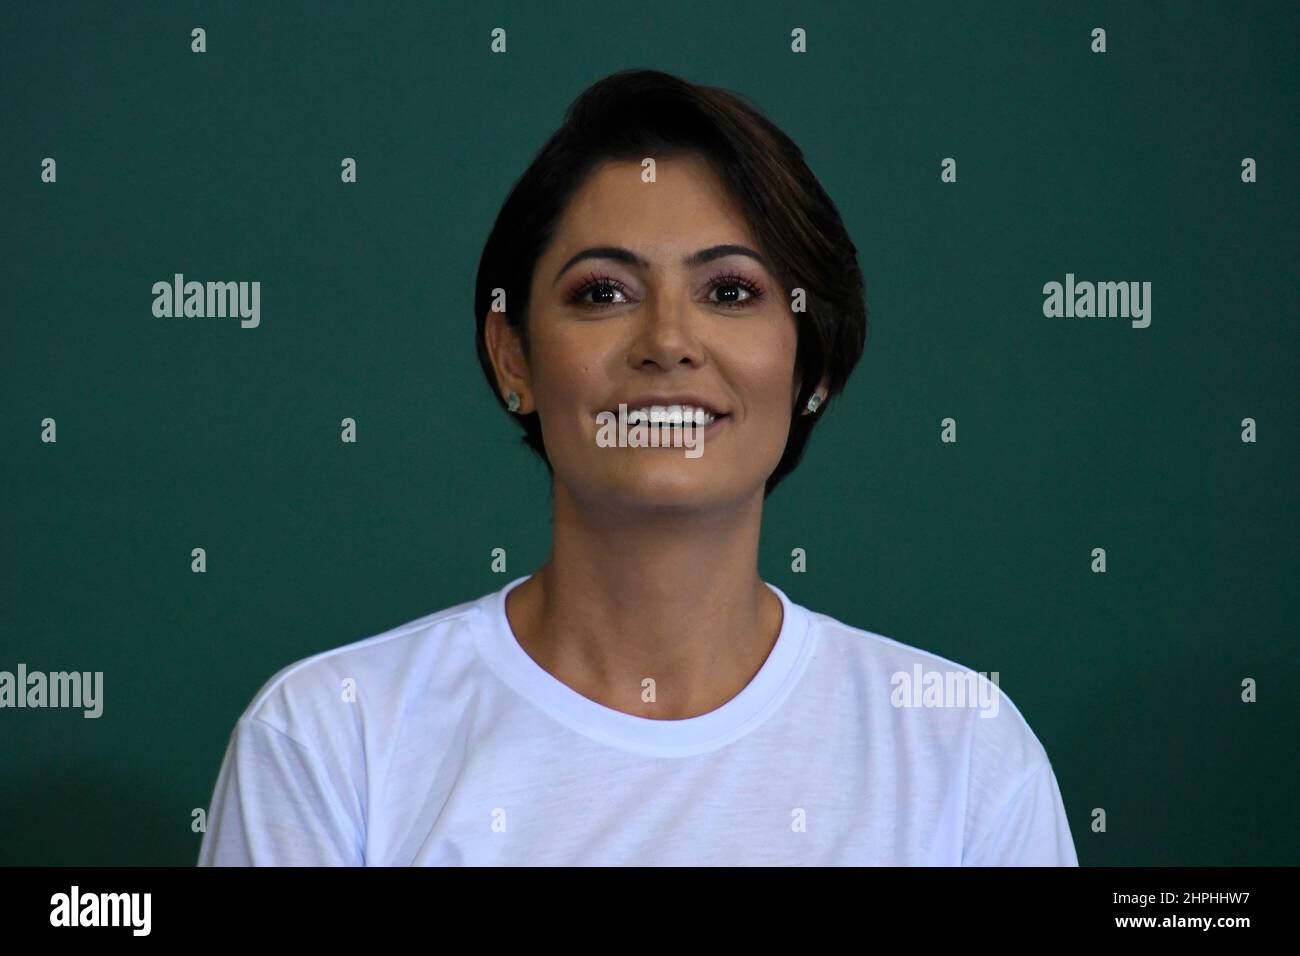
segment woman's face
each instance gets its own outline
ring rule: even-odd
[[[537,410],[554,476],[577,502],[593,505],[690,509],[738,504],[760,496],[786,445],[798,385],[794,377],[797,336],[788,290],[779,288],[743,218],[704,159],[691,155],[658,160],[655,182],[644,182],[638,161],[610,161],[597,168],[573,198],[532,276],[529,323],[530,348],[522,382],[523,412]],[[692,401],[722,414],[714,424],[695,432],[699,452],[680,447],[601,447],[599,412]]]

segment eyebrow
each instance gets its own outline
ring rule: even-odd
[[[554,286],[568,269],[576,263],[586,259],[609,259],[643,269],[649,267],[650,263],[640,256],[625,248],[610,246],[600,246],[582,250],[565,263],[557,273],[552,285]],[[734,244],[723,244],[710,247],[691,254],[682,259],[682,265],[688,269],[730,255],[743,255],[753,259],[766,268],[768,264],[759,253],[746,246]]]

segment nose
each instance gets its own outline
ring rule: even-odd
[[[698,319],[691,307],[688,295],[682,290],[659,288],[647,301],[637,316],[638,325],[628,356],[630,367],[640,369],[651,363],[667,371],[683,363],[698,366],[704,363],[705,353],[698,336]]]

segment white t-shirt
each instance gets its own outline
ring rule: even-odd
[[[951,661],[811,611],[769,584],[785,608],[778,639],[758,673],[740,693],[712,712],[684,720],[653,720],[616,711],[583,696],[544,670],[518,644],[505,617],[505,594],[528,576],[478,599],[422,617],[378,635],[303,659],[279,671],[260,690],[236,724],[216,783],[198,865],[1078,865],[1060,793],[1044,747],[995,680],[977,678],[985,695],[968,692],[965,705],[933,706],[934,674],[976,676]],[[954,695],[961,681],[945,678]]]

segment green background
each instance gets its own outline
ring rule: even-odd
[[[628,4],[230,3],[54,4],[2,11],[4,249],[0,669],[104,671],[106,707],[97,721],[74,710],[0,710],[0,863],[192,865],[200,844],[190,812],[207,804],[234,720],[276,669],[498,588],[542,561],[549,546],[549,482],[491,396],[473,354],[472,284],[483,242],[508,189],[584,87],[619,68],[653,67],[744,93],[791,135],[847,220],[867,280],[872,334],[853,380],[817,431],[802,467],[768,500],[760,562],[762,576],[811,608],[1000,677],[1052,758],[1082,865],[1300,863],[1297,667],[1297,42],[1300,5],[1279,3],[653,3]],[[178,272],[198,281],[261,280],[262,327],[242,330],[237,319],[155,319],[150,286]],[[1076,279],[1152,282],[1152,323],[1042,316],[1042,285]],[[358,183],[339,182],[341,157],[358,159]],[[492,548],[508,549],[509,574],[489,572]],[[358,420],[358,444],[338,441],[343,416]],[[490,30],[508,29],[508,53],[489,53]],[[190,53],[191,27],[207,28],[208,53]],[[58,419],[58,444],[38,440],[43,417]],[[958,183],[939,182],[940,160],[958,159]],[[791,28],[808,30],[808,53],[789,52]],[[958,419],[958,444],[938,441],[945,416]],[[58,160],[57,185],[39,182],[43,157]],[[190,572],[191,547],[207,549],[208,573]],[[791,548],[808,550],[808,573],[790,572]],[[1239,181],[1244,156],[1259,161],[1258,183]],[[1108,573],[1090,573],[1092,548],[1107,549]],[[1107,29],[1109,53],[1089,52],[1095,26]],[[1258,443],[1240,442],[1242,418],[1258,420]],[[1242,678],[1258,680],[1258,703],[1240,702]],[[1106,808],[1108,832],[1090,832],[1091,808]]]

